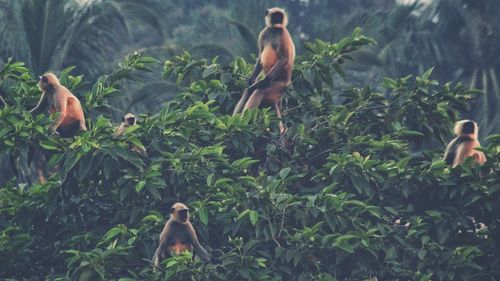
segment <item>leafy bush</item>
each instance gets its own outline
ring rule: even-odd
[[[27,111],[39,97],[35,79],[21,63],[7,62],[0,71],[0,81],[8,90],[5,107],[0,110],[0,152],[3,180],[0,190],[0,278],[23,280],[365,280],[493,280],[500,278],[500,164],[500,135],[489,136],[483,144],[489,161],[481,167],[468,163],[452,169],[441,160],[444,145],[451,137],[452,123],[466,113],[468,102],[476,93],[459,84],[441,84],[431,79],[431,70],[416,78],[385,79],[383,92],[374,92],[371,87],[351,88],[339,83],[344,75],[342,64],[350,59],[350,53],[373,41],[356,30],[351,36],[335,44],[317,40],[307,45],[309,52],[297,60],[292,85],[284,101],[287,145],[282,145],[277,128],[278,121],[268,109],[252,111],[240,116],[229,115],[244,86],[253,65],[239,58],[226,67],[216,61],[194,60],[186,53],[165,62],[163,78],[173,80],[184,89],[157,113],[145,116],[121,138],[112,139],[112,121],[106,118],[109,107],[108,98],[120,96],[120,83],[125,79],[133,79],[136,72],[145,70],[157,60],[133,54],[114,74],[102,78],[88,91],[84,91],[84,77],[72,77],[70,68],[61,73],[61,81],[81,98],[90,120],[88,130],[69,140],[48,135],[47,126],[51,121],[44,116],[32,117]],[[192,219],[202,244],[212,251],[215,263],[191,262],[189,254],[168,259],[160,270],[153,271],[150,261],[170,207],[176,201],[185,202],[192,210]],[[43,151],[53,173],[46,183],[26,184],[33,169],[28,163],[37,149]],[[128,149],[131,144],[146,147],[149,155],[146,159]],[[478,230],[472,219],[487,226]]]

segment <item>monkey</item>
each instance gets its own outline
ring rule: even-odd
[[[122,122],[116,129],[114,133],[113,137],[116,138],[120,136],[125,132],[128,127],[136,125],[136,117],[135,115],[131,113],[126,113],[122,118]],[[140,147],[136,145],[131,145],[131,150],[140,154],[145,157],[147,157],[147,153],[145,148],[144,147]]]
[[[121,136],[125,131],[128,127],[136,125],[136,117],[135,115],[131,113],[126,113],[122,118],[122,123],[117,128],[114,133],[114,136],[115,138]]]
[[[39,77],[39,87],[42,92],[42,95],[36,107],[30,110],[33,115],[37,115],[47,107],[50,114],[59,113],[59,116],[49,128],[49,133],[59,135],[62,137],[73,137],[79,130],[86,131],[85,119],[82,107],[78,98],[71,93],[67,88],[61,85],[57,77],[52,73],[47,73]]]
[[[281,99],[287,87],[291,82],[292,70],[295,58],[295,47],[292,39],[286,27],[288,23],[288,18],[284,9],[278,8],[271,8],[266,10],[265,17],[266,27],[260,32],[258,40],[259,55],[252,74],[248,81],[249,86],[244,92],[241,98],[234,109],[233,115],[239,114],[244,104],[243,112],[250,109],[258,107],[263,100],[272,103],[275,109],[277,115],[280,119],[279,128],[280,134],[284,134],[286,128],[281,120],[282,113],[281,110]],[[256,79],[263,70],[266,76],[263,79],[256,82]],[[249,95],[251,95],[246,104],[245,102]]]
[[[456,136],[447,146],[443,160],[449,165],[453,167],[463,163],[465,159],[472,156],[475,162],[481,165],[487,161],[484,153],[474,149],[480,147],[480,143],[477,139],[479,129],[477,123],[471,120],[462,120],[455,123],[454,132]]]
[[[170,210],[170,218],[166,223],[160,235],[159,245],[154,255],[152,260],[155,266],[158,266],[162,260],[171,255],[180,255],[182,252],[187,251],[193,252],[193,259],[196,253],[201,256],[206,261],[210,262],[211,258],[210,254],[200,245],[195,231],[189,220],[189,210],[186,205],[178,202],[173,205]]]

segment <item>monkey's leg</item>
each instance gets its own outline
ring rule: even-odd
[[[279,119],[279,129],[280,135],[283,135],[285,133],[286,129],[282,121],[281,105],[281,101],[277,101],[273,103],[275,104],[274,105],[277,116]]]
[[[266,90],[257,89],[252,95],[251,95],[244,108],[243,111],[244,112],[249,109],[253,109],[258,107],[262,101],[266,92]]]
[[[245,90],[242,95],[242,96],[236,106],[233,112],[233,116],[241,112],[244,105],[248,98],[249,94],[249,93],[248,89],[245,89]]]
[[[279,119],[279,130],[281,136],[285,133],[286,129],[281,119],[282,119],[281,104],[281,99],[284,94],[286,87],[287,83],[284,81],[278,81],[269,88],[266,91],[265,100],[273,104],[276,112],[276,114]]]

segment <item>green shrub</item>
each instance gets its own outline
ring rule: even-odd
[[[0,82],[9,91],[4,98],[8,105],[0,110],[0,155],[3,181],[0,190],[0,278],[23,280],[372,280],[492,280],[500,278],[500,135],[489,136],[483,143],[489,161],[481,168],[469,162],[452,170],[441,159],[445,142],[450,139],[452,123],[466,113],[468,102],[476,93],[459,84],[440,84],[430,78],[432,69],[420,77],[386,78],[382,87],[349,88],[341,79],[346,76],[341,64],[348,63],[350,53],[373,41],[357,31],[337,44],[316,41],[307,45],[309,52],[297,60],[293,82],[284,101],[288,145],[283,146],[278,133],[278,120],[269,109],[258,110],[234,117],[229,115],[245,86],[252,64],[239,59],[225,67],[215,61],[195,60],[186,52],[165,62],[163,78],[174,80],[183,90],[157,113],[142,116],[138,126],[132,128],[121,138],[113,139],[108,99],[119,96],[122,79],[135,79],[135,72],[147,70],[157,60],[134,54],[114,73],[101,79],[86,92],[83,77],[71,77],[71,68],[61,72],[61,81],[81,98],[89,120],[89,130],[72,139],[63,139],[47,134],[49,119],[43,116],[33,117],[26,111],[36,103],[39,94],[35,79],[21,63],[7,62],[0,71]],[[211,251],[216,261],[211,265],[197,260],[193,264],[188,255],[168,259],[160,270],[154,271],[150,263],[170,206],[178,200],[191,207],[192,220],[202,244]],[[28,164],[35,150],[43,150],[52,170],[58,171],[46,183],[30,182],[32,168]],[[149,155],[146,159],[128,149],[131,144],[145,146]],[[486,229],[476,230],[471,218],[486,225]]]

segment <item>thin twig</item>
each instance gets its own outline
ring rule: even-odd
[[[363,108],[357,109],[354,110],[354,112],[366,111],[370,110],[383,109],[391,107],[395,104],[396,100],[397,101],[402,97],[400,96],[399,96],[387,105],[374,106],[370,107]]]

